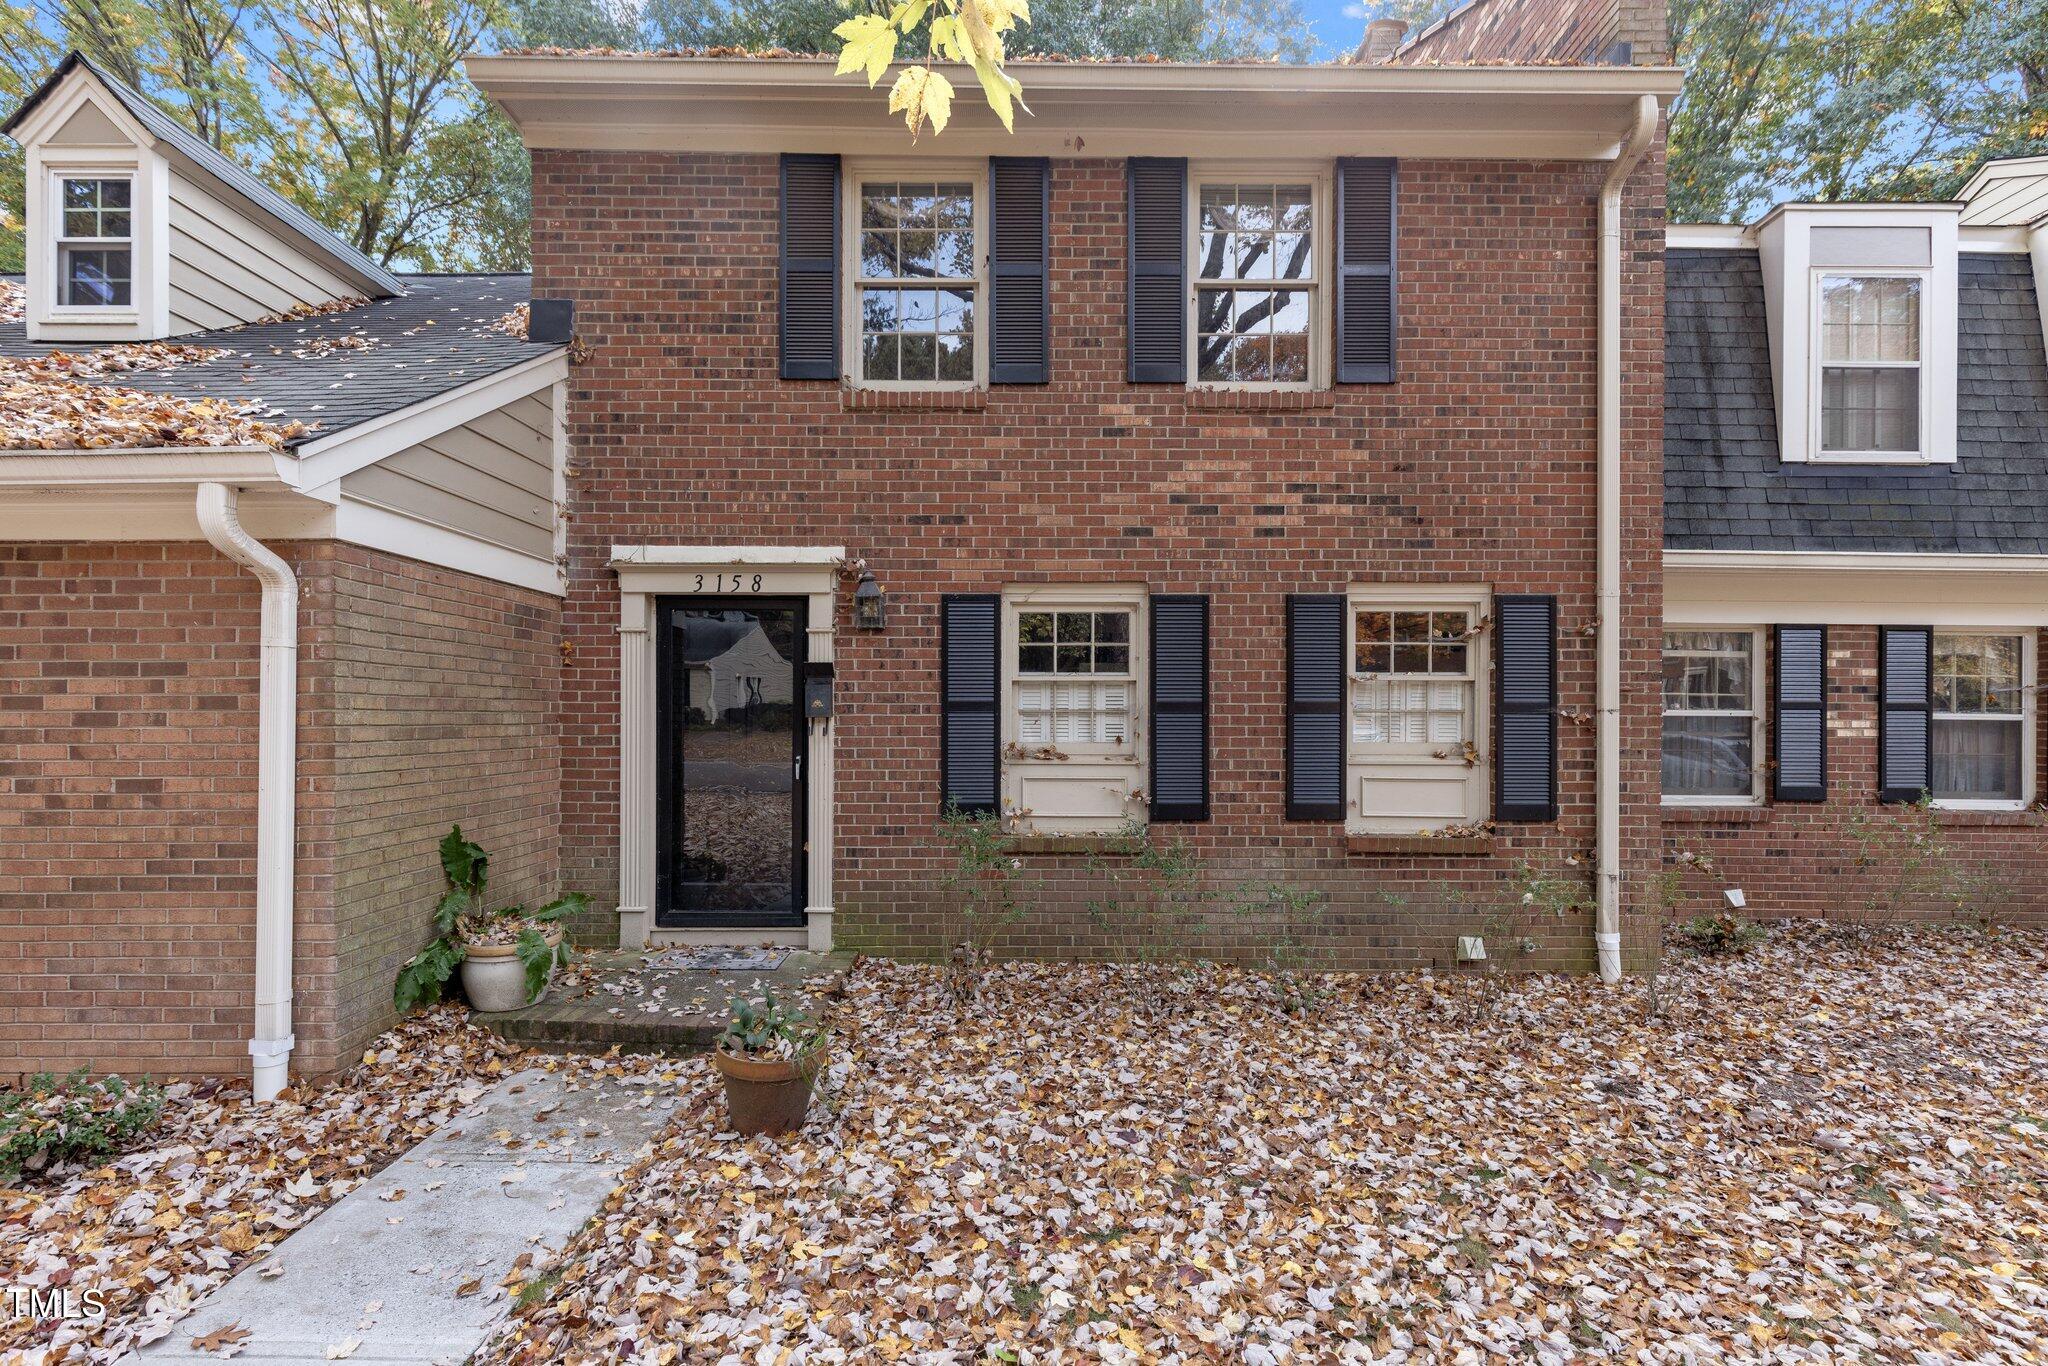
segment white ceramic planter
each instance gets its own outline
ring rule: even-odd
[[[519,1009],[544,999],[554,974],[552,965],[540,996],[531,1002],[527,999],[524,968],[511,945],[468,946],[460,971],[463,989],[474,1010],[480,1013],[500,1013]],[[551,946],[560,944],[559,932],[548,936]]]

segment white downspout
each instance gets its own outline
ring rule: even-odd
[[[198,485],[197,516],[201,532],[216,549],[251,570],[261,583],[257,877],[254,1026],[249,1046],[255,1100],[270,1101],[285,1087],[294,1040],[292,1025],[292,963],[293,951],[298,582],[289,564],[247,533],[238,520],[236,492],[220,482]]]
[[[2027,242],[2037,298],[2037,308],[2043,325],[2044,337],[2048,337],[2048,215],[2029,222],[2027,229]]]
[[[1640,96],[1630,132],[1604,179],[1599,196],[1598,284],[1597,573],[1596,949],[1600,978],[1611,983],[1621,978],[1621,625],[1622,621],[1621,260],[1622,251],[1621,204],[1624,185],[1650,147],[1659,121],[1659,106],[1655,96]]]

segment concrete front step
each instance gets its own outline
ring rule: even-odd
[[[773,971],[708,971],[648,966],[657,951],[619,951],[583,956],[539,1004],[510,1012],[475,1016],[478,1022],[511,1040],[538,1049],[601,1053],[616,1047],[627,1052],[707,1052],[725,1026],[734,999],[757,999],[768,989],[780,1000],[817,1013],[824,999],[840,991],[851,955],[794,951]]]

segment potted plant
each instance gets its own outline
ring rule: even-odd
[[[556,969],[570,959],[571,951],[562,919],[584,911],[589,900],[581,893],[569,893],[535,911],[516,906],[490,909],[485,900],[489,858],[480,846],[464,838],[458,824],[440,843],[440,858],[448,889],[434,912],[438,937],[403,967],[395,984],[394,1001],[401,1013],[441,999],[459,967],[464,992],[478,1012],[493,1013],[517,1009],[541,1000]]]
[[[765,991],[760,1002],[736,1001],[727,1027],[718,1038],[712,1061],[724,1080],[731,1128],[742,1134],[781,1135],[802,1127],[817,1076],[827,1062],[827,1029],[804,1012],[778,1002],[771,991]]]

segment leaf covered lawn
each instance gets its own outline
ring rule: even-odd
[[[689,1062],[678,1125],[634,1168],[480,1361],[1104,1361],[2039,1360],[2048,1352],[2048,940],[1927,932],[1861,945],[1809,931],[1785,932],[1739,960],[1672,959],[1651,997],[1643,981],[1610,988],[1583,978],[1330,977],[1330,1000],[1306,1019],[1280,1014],[1262,977],[1208,969],[1182,979],[1156,1018],[1121,970],[1065,964],[997,968],[976,1011],[958,1020],[936,969],[870,962],[855,972],[835,1015],[837,1060],[809,1128],[785,1141],[726,1136],[710,1066]]]

